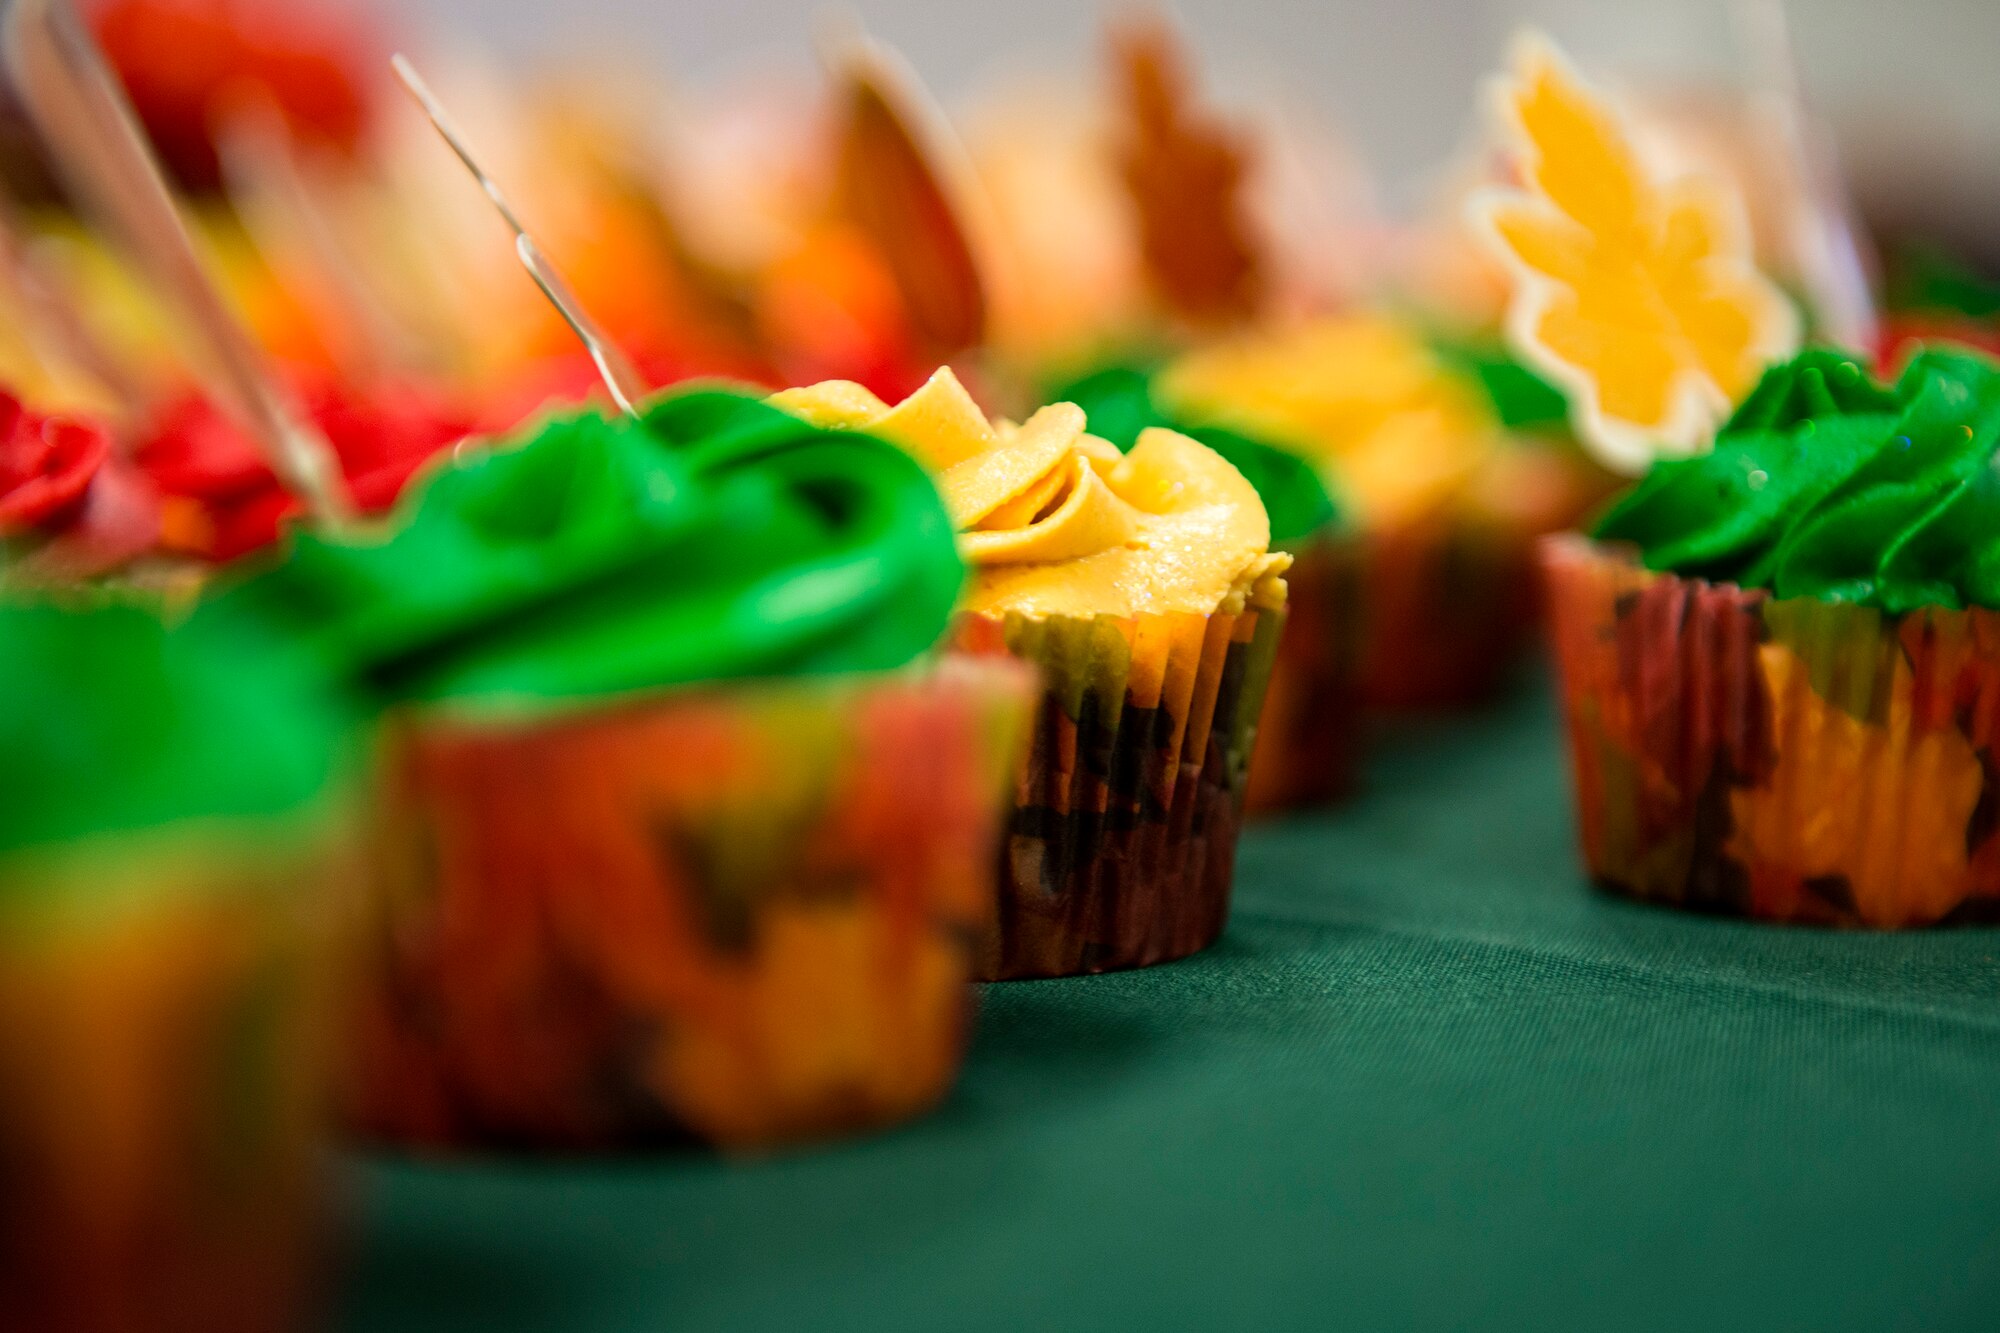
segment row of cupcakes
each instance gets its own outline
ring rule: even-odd
[[[703,388],[648,401],[636,419],[572,413],[516,440],[439,454],[380,524],[299,532],[266,556],[187,585],[119,587],[142,606],[8,609],[0,712],[17,764],[0,840],[8,1082],[42,1087],[7,1123],[37,1246],[7,1251],[4,1297],[41,1322],[185,1307],[203,1328],[264,1326],[310,1276],[314,1113],[336,1091],[351,1129],[400,1145],[588,1148],[683,1138],[747,1147],[886,1123],[928,1107],[948,1089],[967,1031],[968,980],[1136,967],[1198,950],[1220,932],[1267,681],[1291,666],[1303,716],[1334,697],[1310,674],[1354,648],[1352,632],[1288,636],[1290,562],[1321,567],[1320,621],[1386,576],[1343,564],[1341,512],[1388,512],[1413,489],[1455,534],[1538,488],[1489,480],[1521,465],[1495,380],[1386,320],[1197,338],[1142,366],[1104,366],[1018,424],[989,417],[949,370],[894,402],[843,381],[779,393]],[[1798,325],[1713,196],[1649,172],[1608,104],[1544,47],[1524,46],[1506,89],[1519,171],[1477,214],[1511,273],[1513,355],[1562,389],[1575,439],[1647,477],[1581,538],[1544,548],[1589,868],[1635,895],[1765,916],[1889,926],[1976,918],[2000,889],[1985,751],[1994,722],[1990,506],[2000,372],[1976,353],[1928,350],[1888,385],[1853,356],[1797,349]],[[13,428],[53,460],[29,546],[68,541],[118,468],[73,429],[21,412]],[[1490,589],[1429,614],[1447,635],[1503,599]],[[1546,516],[1500,527],[1516,552]]]
[[[1257,712],[1284,614],[1285,584],[1254,489],[1195,440],[1154,430],[1124,457],[1061,403],[1019,425],[990,421],[944,370],[895,409],[844,383],[779,397],[708,387],[663,396],[634,420],[587,411],[435,462],[386,524],[293,534],[285,550],[211,581],[178,613],[140,585],[74,589],[0,612],[9,798],[0,821],[0,1074],[39,1095],[9,1103],[7,1229],[0,1308],[36,1327],[121,1327],[163,1308],[190,1329],[277,1328],[322,1274],[316,1152],[334,1110],[351,1136],[408,1149],[598,1150],[687,1141],[751,1149],[886,1125],[926,1110],[950,1089],[967,1041],[972,979],[1061,975],[1156,963],[1202,948],[1222,930]]]

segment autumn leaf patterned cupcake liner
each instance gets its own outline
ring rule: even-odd
[[[1348,794],[1354,786],[1361,744],[1361,705],[1358,670],[1363,623],[1361,547],[1351,536],[1318,537],[1301,547],[1285,577],[1288,588],[1285,629],[1278,642],[1248,781],[1246,809],[1252,816],[1329,804]]]
[[[997,820],[1033,693],[1031,673],[1009,664],[951,663],[930,672],[752,683],[670,692],[515,724],[412,711],[390,719],[379,831],[382,881],[369,933],[362,1068],[350,1103],[353,1126],[370,1138],[420,1148],[489,1147],[590,1150],[690,1140],[741,1150],[853,1132],[908,1119],[939,1101],[954,1081],[967,1037],[974,949],[992,925]]]
[[[1392,712],[1417,712],[1465,708],[1488,702],[1501,692],[1533,639],[1537,613],[1534,530],[1472,521],[1451,513],[1439,513],[1368,533],[1363,537],[1364,599],[1359,688],[1366,707]]]
[[[141,1328],[166,1333],[280,1333],[308,1317],[321,1283],[329,1224],[321,1162],[334,1082],[338,914],[318,888],[332,861],[321,848],[279,847],[210,825],[164,833],[106,835],[79,847],[13,855],[0,865],[0,1327],[25,1333],[100,1333]]]
[[[998,927],[979,955],[979,976],[987,980],[1075,975],[1147,966],[1196,953],[1219,937],[1227,915],[1236,847],[1260,715],[1285,617],[1283,604],[1234,613],[1032,618],[1016,613],[962,617],[955,642],[967,654],[1012,656],[1036,665],[1045,684],[1025,760],[1019,770],[1003,856]]]
[[[1882,928],[2000,919],[2000,780],[1991,757],[2000,738],[2000,613],[1930,608],[1895,617],[1861,606],[1810,599],[1775,599],[1766,592],[1646,571],[1623,549],[1563,536],[1542,546],[1586,863],[1593,876],[1615,891],[1680,906],[1774,920]]]

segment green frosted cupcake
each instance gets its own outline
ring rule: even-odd
[[[332,1057],[327,1008],[336,959],[346,723],[311,680],[272,660],[262,644],[209,626],[169,631],[137,609],[0,608],[0,964],[0,1157],[9,1171],[0,1199],[0,1327],[46,1329],[274,1330],[293,1326],[317,1266],[320,1183],[317,1167]]]
[[[1814,349],[1771,371],[1718,433],[1710,453],[1658,463],[1597,525],[1594,541],[1563,539],[1545,549],[1586,861],[1596,879],[1624,893],[1685,906],[1783,920],[1889,928],[2000,916],[2000,852],[1992,758],[2000,724],[2000,363],[1958,348],[1920,352],[1893,386],[1876,382],[1853,357]]]
[[[1029,683],[1003,666],[937,670],[928,663],[964,578],[940,499],[919,467],[886,443],[814,429],[738,394],[700,390],[661,400],[641,423],[576,414],[440,471],[378,542],[301,540],[285,563],[217,600],[208,615],[281,624],[298,653],[329,662],[387,709],[375,822],[378,880],[362,1026],[367,1059],[350,1099],[357,1128],[380,1140],[426,1147],[610,1148],[686,1137],[738,1148],[861,1129],[917,1113],[949,1089],[964,1046],[971,950],[992,921],[996,823]]]

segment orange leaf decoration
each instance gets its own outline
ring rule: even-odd
[[[1570,392],[1576,431],[1608,466],[1638,473],[1658,454],[1685,455],[1705,447],[1713,430],[1769,363],[1791,354],[1800,339],[1797,314],[1783,293],[1755,268],[1741,200],[1714,183],[1692,178],[1667,182],[1648,170],[1612,103],[1587,85],[1548,40],[1534,35],[1517,43],[1512,74],[1499,88],[1500,113],[1520,170],[1520,186],[1485,192],[1472,202],[1473,218],[1513,277],[1506,323],[1516,352]]]
[[[868,238],[893,276],[915,332],[930,362],[944,360],[982,341],[988,305],[980,265],[964,218],[962,189],[951,188],[940,162],[946,141],[942,118],[928,102],[913,78],[884,48],[859,42],[840,62],[838,96],[842,116],[838,150],[837,210]]]
[[[1201,112],[1195,104],[1183,49],[1170,29],[1157,18],[1124,23],[1110,33],[1111,54],[1120,87],[1124,127],[1116,147],[1121,173],[1135,205],[1141,249],[1151,278],[1161,297],[1181,314],[1200,321],[1228,320],[1254,313],[1262,298],[1264,283],[1259,254],[1243,214],[1242,193],[1249,158],[1245,136]]]

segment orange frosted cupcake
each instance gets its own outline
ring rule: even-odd
[[[1174,431],[1148,429],[1128,454],[1087,431],[1084,410],[1066,402],[1045,407],[1021,424],[990,422],[947,369],[894,409],[856,385],[834,382],[778,395],[776,404],[817,424],[872,433],[908,449],[936,474],[973,578],[960,604],[953,642],[969,655],[1011,655],[1039,666],[1045,689],[1029,756],[1019,773],[1003,868],[999,930],[982,953],[980,971],[989,978],[1066,975],[1148,965],[1193,953],[1216,939],[1225,923],[1245,787],[1267,681],[1285,615],[1287,555],[1269,552],[1269,520],[1254,488],[1216,452]]]

